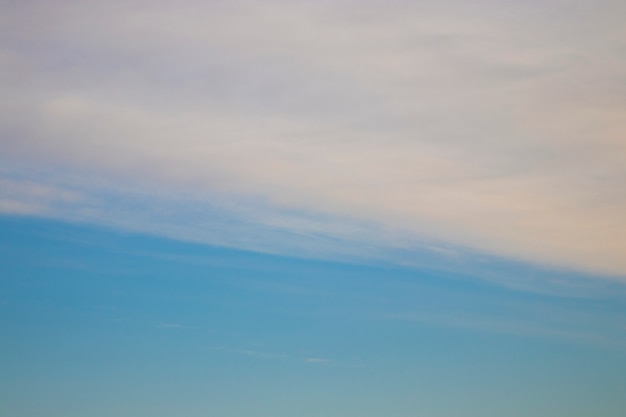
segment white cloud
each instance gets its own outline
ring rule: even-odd
[[[64,188],[47,185],[37,182],[26,180],[18,180],[0,177],[0,213],[15,215],[51,215],[53,212],[63,210],[64,206],[70,205],[73,206],[86,204],[85,198],[79,193]]]
[[[470,6],[460,2],[280,2],[126,2],[65,1],[60,3],[24,2],[5,5],[1,81],[6,100],[2,104],[3,160],[15,175],[35,168],[48,176],[39,186],[88,189],[92,199],[54,207],[58,216],[115,224],[171,235],[243,247],[281,246],[258,228],[308,236],[317,253],[331,241],[360,242],[361,253],[391,246],[457,248],[583,271],[626,277],[626,177],[625,104],[624,5],[615,1],[534,3],[481,1]],[[133,207],[115,207],[96,195],[117,194],[126,205],[139,188],[170,206],[137,227],[130,219]],[[50,199],[4,189],[1,202],[4,211],[46,214]],[[215,201],[224,217],[246,223],[251,228],[204,237],[197,234],[211,234]],[[184,202],[203,202],[212,214],[189,216]]]

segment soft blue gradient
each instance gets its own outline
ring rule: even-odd
[[[0,316],[2,321],[0,415],[15,417],[137,417],[141,416],[298,417],[426,416],[431,417],[622,416],[626,406],[626,299],[622,289],[589,291],[590,296],[556,296],[509,289],[449,273],[437,273],[380,265],[353,265],[256,254],[103,229],[28,218],[5,217],[0,220]]]

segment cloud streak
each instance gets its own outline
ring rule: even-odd
[[[119,2],[63,1],[61,5],[35,1],[4,5],[1,83],[7,99],[2,104],[3,187],[2,211],[44,215],[51,204],[58,216],[70,218],[81,212],[87,221],[121,225],[134,200],[161,201],[155,207],[173,207],[135,228],[186,238],[220,244],[242,247],[277,247],[284,235],[297,235],[310,252],[330,253],[356,245],[361,253],[380,253],[385,247],[424,248],[471,252],[611,276],[626,278],[626,149],[624,117],[626,60],[623,4],[605,0],[598,2],[524,4],[483,0],[469,7],[460,2],[242,2]],[[17,193],[6,185],[18,175],[41,183],[28,186],[79,189],[90,197],[60,206],[26,191]],[[117,195],[118,208],[108,211],[103,195]],[[58,193],[54,201],[67,200],[67,194]],[[233,233],[232,222],[244,225]]]

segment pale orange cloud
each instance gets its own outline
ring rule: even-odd
[[[616,276],[626,277],[626,125],[624,32],[623,28],[624,5],[616,1],[582,2],[577,10],[557,1],[532,6],[510,2],[480,2],[469,8],[460,4],[448,7],[435,1],[415,4],[371,2],[357,6],[350,2],[190,2],[175,8],[164,2],[64,2],[66,7],[39,4],[7,6],[7,30],[1,56],[11,64],[2,75],[3,88],[17,99],[3,103],[6,156],[18,170],[30,165],[64,167],[122,190],[130,183],[155,187],[170,199],[182,192],[197,196],[220,194],[260,198],[275,208],[352,219],[428,241],[518,260]],[[308,224],[309,233],[332,234],[329,227]],[[168,227],[194,227],[173,222]]]

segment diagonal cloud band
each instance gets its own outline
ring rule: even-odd
[[[454,248],[531,263],[626,278],[626,104],[624,4],[614,1],[580,2],[575,8],[567,2],[551,1],[538,5],[504,1],[480,1],[470,7],[460,2],[242,2],[174,2],[63,1],[56,3],[32,1],[3,4],[2,64],[2,174],[0,208],[3,212],[74,218],[229,245],[289,253],[284,234],[300,235],[302,244],[317,253],[381,252],[390,246]],[[177,201],[141,227],[133,226],[139,205],[166,205]],[[240,225],[203,239],[201,224],[234,224]],[[120,197],[104,204],[104,195]]]

